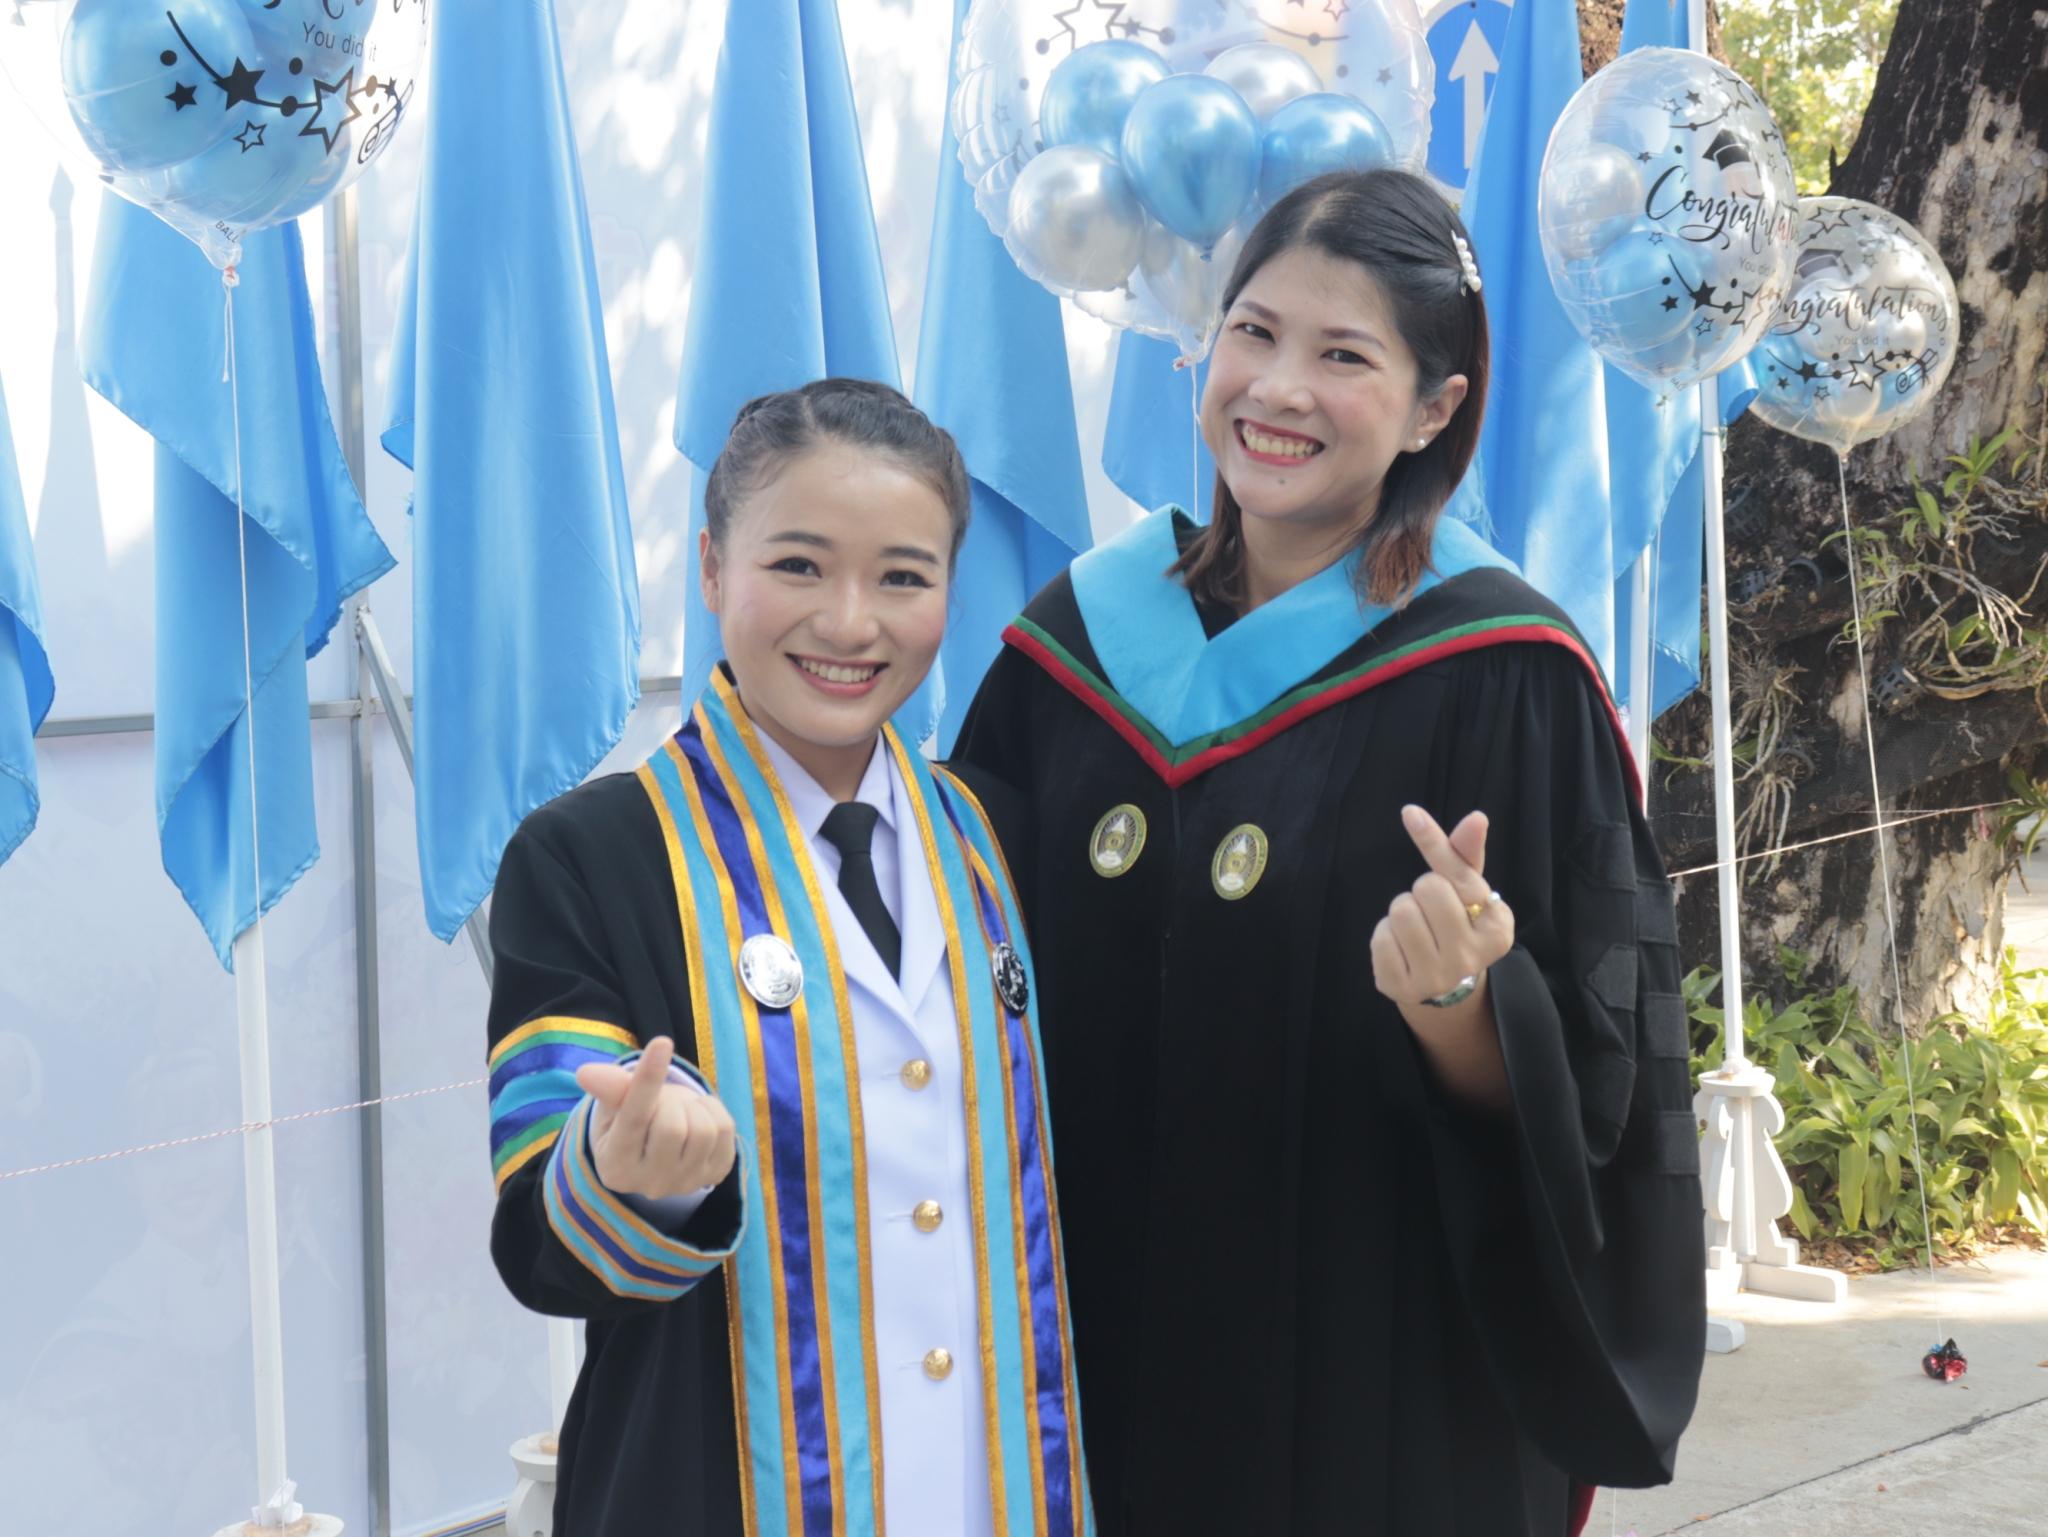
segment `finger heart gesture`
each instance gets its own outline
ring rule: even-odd
[[[1459,991],[1508,954],[1515,941],[1514,913],[1483,878],[1488,821],[1483,812],[1471,812],[1448,835],[1426,810],[1410,805],[1402,813],[1405,830],[1431,868],[1407,892],[1397,896],[1373,933],[1371,946],[1375,983],[1381,993],[1403,1007],[1429,1004]]]
[[[689,1085],[667,1080],[674,1047],[668,1037],[655,1037],[631,1070],[608,1064],[586,1064],[577,1070],[577,1084],[596,1101],[590,1127],[591,1153],[601,1182],[615,1193],[661,1198],[687,1195],[722,1181],[735,1162],[735,1128],[729,1113],[716,1097]]]

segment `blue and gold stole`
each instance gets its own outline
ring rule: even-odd
[[[638,771],[666,835],[681,917],[699,1064],[755,1153],[746,1170],[751,1223],[725,1271],[747,1532],[817,1537],[881,1533],[883,1496],[880,1398],[870,1308],[872,1277],[860,1079],[844,972],[806,840],[733,685],[720,671],[682,729]],[[1094,1532],[1086,1494],[1037,1024],[1031,1004],[1012,1010],[995,973],[1000,953],[1030,964],[1013,890],[985,815],[970,793],[884,728],[883,739],[915,805],[915,830],[939,906],[961,1041],[977,1273],[979,1353],[995,1532],[1007,1537]],[[787,942],[801,962],[805,986],[785,1009],[758,1002],[738,977],[741,944],[766,933]]]

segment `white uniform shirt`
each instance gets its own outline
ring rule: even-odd
[[[900,979],[891,976],[838,889],[839,852],[819,834],[834,799],[765,732],[759,734],[807,839],[846,976],[860,1075],[868,1177],[875,1343],[881,1402],[885,1517],[891,1537],[984,1537],[992,1532],[977,1324],[975,1254],[968,1181],[966,1124],[959,1032],[940,916],[908,794],[889,752],[877,746],[856,796],[880,811],[871,851],[881,894],[902,935]],[[835,1340],[842,1373],[856,1360],[857,1341]],[[936,1381],[937,1351],[945,1351],[951,1365]]]

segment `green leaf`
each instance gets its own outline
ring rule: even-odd
[[[1844,1224],[1852,1230],[1862,1227],[1863,1202],[1868,1160],[1865,1150],[1853,1144],[1843,1148],[1839,1162],[1840,1180],[1840,1197]]]
[[[2014,1216],[2020,1191],[2020,1160],[2011,1148],[1999,1148],[1992,1156],[1990,1174],[1986,1183],[1986,1197],[1989,1217],[1996,1222],[2010,1222]]]
[[[1803,1188],[1794,1183],[1790,1215],[1802,1239],[1811,1240],[1817,1229],[1819,1221],[1808,1202]]]
[[[2022,1191],[2018,1198],[2018,1207],[2028,1226],[2041,1235],[2048,1238],[2048,1205],[2044,1205],[2041,1199],[2030,1192]]]

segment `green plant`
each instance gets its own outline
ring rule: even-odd
[[[1898,0],[1728,0],[1722,11],[1723,40],[1731,64],[1764,96],[1783,134],[1802,194],[1826,192],[1834,159],[1847,154],[1857,136],[1892,30]]]
[[[2014,536],[2021,522],[2048,511],[2039,493],[1999,478],[2000,458],[2019,429],[2011,425],[1988,441],[1973,437],[1966,454],[1948,455],[1939,498],[1913,476],[1913,503],[1879,524],[1827,536],[1826,545],[1846,539],[1864,601],[1862,623],[1866,636],[1876,636],[1895,620],[1903,624],[1895,648],[1922,687],[1940,699],[1962,700],[1997,691],[2037,688],[2048,682],[2048,633],[2033,626],[2028,606],[2048,569],[2048,560],[2036,566],[2023,592],[2008,593],[1978,573],[1975,542],[1981,534],[2002,542]],[[1857,622],[1845,623],[1839,641],[1853,642]],[[2024,447],[2013,459],[2011,474],[2017,477],[2026,456]]]
[[[1781,973],[1792,1000],[1782,1005],[1753,995],[1744,1008],[1748,1057],[1772,1073],[1787,1125],[1777,1144],[1793,1183],[1792,1221],[1803,1238],[1843,1238],[1867,1247],[1881,1266],[1912,1263],[1925,1242],[1913,1138],[1917,1125],[1927,1210],[1938,1249],[1975,1241],[2016,1222],[2048,1239],[2048,1003],[2036,1002],[2024,984],[2048,977],[2048,972],[2015,971],[2009,951],[1991,1009],[1982,1021],[1946,1015],[1909,1043],[1881,1034],[1865,1018],[1854,988],[1813,991],[1806,958],[1781,950]],[[1723,1011],[1709,1001],[1718,991],[1719,976],[1703,967],[1686,978],[1685,994],[1693,1022],[1694,1074],[1719,1062]]]

